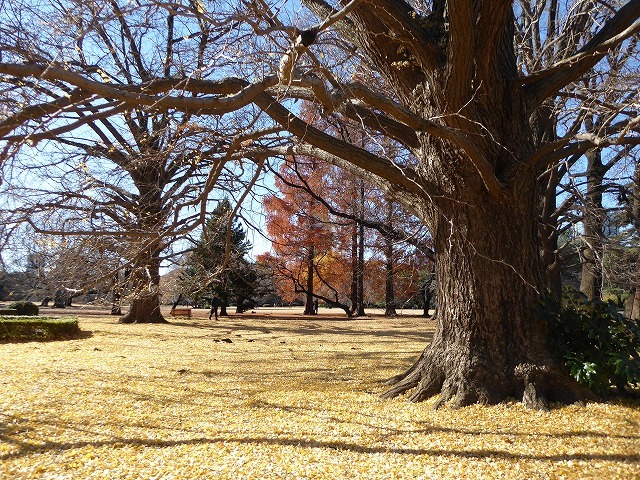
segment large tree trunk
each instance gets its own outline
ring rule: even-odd
[[[168,323],[161,313],[160,309],[159,286],[160,277],[159,272],[160,261],[159,256],[161,249],[157,246],[151,246],[140,252],[136,258],[135,264],[131,276],[131,282],[132,290],[130,307],[128,312],[119,319],[119,323]]]
[[[246,299],[244,296],[238,296],[237,299],[236,309],[236,313],[240,314],[245,312],[244,303]]]
[[[145,239],[135,248],[139,248],[135,256],[131,276],[131,302],[129,311],[119,319],[119,323],[168,323],[161,314],[159,290],[160,278],[160,255],[164,246],[160,237],[164,220],[162,196],[162,187],[157,183],[163,178],[161,166],[158,162],[149,161],[142,164],[140,168],[130,173],[139,192],[139,208],[136,212],[139,228],[145,232],[153,232],[157,235],[155,239],[149,238]]]
[[[139,297],[133,298],[128,312],[119,319],[119,323],[123,323],[127,324],[132,323],[168,323],[161,314],[159,300],[157,295],[140,295]]]
[[[602,268],[603,244],[603,227],[606,214],[602,204],[603,198],[603,183],[606,170],[602,163],[600,149],[586,153],[588,161],[587,174],[587,190],[583,216],[584,233],[583,237],[585,244],[583,248],[581,257],[582,263],[581,283],[580,288],[581,292],[585,294],[589,300],[601,299],[603,277]]]
[[[228,285],[223,290],[220,294],[220,310],[218,316],[220,317],[224,317],[228,316],[227,307],[229,303],[229,295],[227,292]]]
[[[439,303],[436,332],[433,340],[416,363],[404,374],[392,379],[393,386],[385,395],[389,397],[414,389],[410,398],[417,402],[441,392],[438,405],[451,401],[455,407],[476,403],[494,404],[509,398],[520,398],[530,407],[547,408],[549,401],[571,402],[594,397],[589,391],[574,381],[546,347],[547,324],[534,314],[534,309],[543,296],[544,286],[537,230],[535,185],[521,185],[511,197],[495,202],[487,197],[476,202],[460,201],[439,202],[435,230],[437,291]]]

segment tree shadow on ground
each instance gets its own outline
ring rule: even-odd
[[[263,445],[318,449],[328,449],[368,454],[394,454],[418,456],[439,456],[469,459],[483,459],[488,457],[496,459],[548,461],[555,462],[599,460],[630,464],[640,463],[640,455],[597,453],[586,452],[567,454],[555,454],[513,453],[506,450],[494,449],[462,449],[430,448],[371,446],[341,440],[337,441],[329,441],[295,437],[288,438],[263,436],[235,438],[222,436],[216,437],[204,436],[182,440],[147,439],[115,436],[108,440],[81,441],[71,442],[37,441],[31,443],[14,439],[0,431],[0,440],[18,447],[16,451],[0,454],[0,460],[9,460],[50,451],[58,452],[84,448],[89,446],[94,448],[105,447],[120,448],[130,446],[142,446],[150,448],[165,448],[177,446],[214,444],[219,443]],[[566,433],[566,436],[599,436],[599,434],[591,432]],[[473,434],[482,435],[486,434],[495,435],[495,432],[473,432]],[[529,434],[505,433],[505,435],[524,436]],[[437,433],[438,429],[433,427],[429,433]],[[447,432],[453,431],[446,428]]]
[[[396,339],[400,338],[413,341],[431,341],[433,332],[429,325],[419,325],[421,329],[417,331],[410,328],[417,325],[402,325],[395,328],[388,328],[381,330],[377,330],[372,326],[350,324],[343,327],[334,324],[335,320],[315,318],[311,319],[297,319],[298,323],[290,326],[285,326],[279,318],[257,318],[255,323],[251,323],[254,319],[245,323],[238,323],[236,318],[225,317],[225,320],[206,322],[197,321],[187,322],[171,322],[172,325],[203,330],[215,331],[223,329],[230,335],[240,331],[253,333],[288,335],[336,335],[350,337],[356,337],[366,335]],[[261,321],[264,323],[256,323]]]

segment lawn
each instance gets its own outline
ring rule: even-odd
[[[166,479],[301,479],[486,478],[527,479],[572,478],[627,479],[640,478],[640,401],[620,401],[582,406],[555,407],[548,413],[527,410],[517,403],[488,407],[431,410],[432,401],[412,405],[405,399],[381,400],[382,380],[408,367],[429,340],[434,325],[419,317],[349,319],[333,316],[313,318],[248,315],[225,318],[215,324],[200,316],[166,325],[119,325],[109,316],[79,317],[81,330],[92,333],[76,340],[0,344],[0,478],[77,479],[97,478]]]

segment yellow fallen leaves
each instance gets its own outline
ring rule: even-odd
[[[404,369],[425,346],[433,325],[417,318],[342,320],[322,320],[231,317],[215,324],[197,317],[180,325],[116,325],[110,317],[80,318],[80,329],[93,332],[90,338],[63,342],[0,344],[0,479],[100,479],[418,479],[443,478],[568,479],[640,479],[640,401],[553,408],[550,413],[531,412],[518,404],[431,411],[432,401],[414,405],[401,398],[386,402],[376,395],[384,389],[380,381]]]

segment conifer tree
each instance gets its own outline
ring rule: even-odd
[[[252,245],[246,240],[246,232],[236,217],[231,222],[229,217],[233,214],[230,199],[224,198],[218,204],[207,221],[198,243],[193,251],[188,257],[186,268],[182,276],[183,289],[191,298],[197,302],[210,297],[215,293],[219,294],[223,301],[220,315],[227,315],[226,308],[231,298],[237,302],[237,310],[240,314],[243,310],[244,301],[251,297],[256,280],[256,273],[252,264],[245,258]]]

